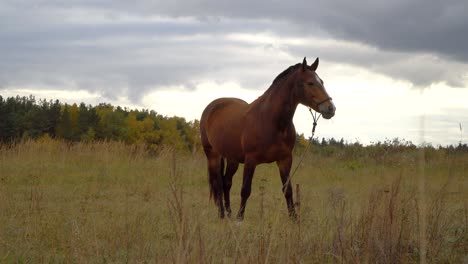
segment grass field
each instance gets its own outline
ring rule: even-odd
[[[202,153],[189,154],[176,152],[169,149],[161,150],[157,155],[148,153],[145,148],[112,142],[71,144],[48,139],[40,141],[28,141],[11,146],[0,146],[0,263],[228,263],[420,263],[463,263],[468,261],[468,154],[429,149],[424,152],[418,149],[408,150],[372,151],[361,148],[347,148],[311,149],[292,181],[300,186],[300,221],[294,222],[289,219],[281,189],[281,182],[275,164],[260,165],[256,171],[244,221],[239,223],[233,219],[219,220],[213,202],[208,200],[209,190],[207,181],[206,162]],[[241,166],[233,181],[232,197],[233,213],[237,212],[240,202]]]

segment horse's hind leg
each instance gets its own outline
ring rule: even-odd
[[[228,218],[229,217],[231,216],[230,197],[230,191],[232,184],[232,178],[233,176],[236,172],[238,168],[239,164],[238,162],[230,160],[227,160],[227,163],[226,172],[224,176],[223,182],[224,186],[224,194],[225,206]]]
[[[223,195],[223,176],[224,162],[221,156],[218,154],[211,152],[212,153],[207,153],[208,165],[209,180],[210,182],[211,194],[214,199],[215,203],[218,207],[219,211],[219,217],[224,219],[224,209],[222,197]]]

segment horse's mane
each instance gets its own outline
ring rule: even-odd
[[[297,63],[299,64],[293,65],[289,67],[278,75],[273,81],[271,87],[276,86],[274,85],[278,83],[282,80],[297,69],[297,68],[302,66],[302,63]]]
[[[300,67],[302,67],[302,63],[298,63],[289,67],[279,74],[273,81],[269,88],[265,91],[263,95],[258,98],[260,98],[264,97],[266,95],[271,93],[271,92],[277,90],[274,88],[278,87],[278,85],[292,73]]]

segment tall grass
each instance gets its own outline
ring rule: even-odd
[[[215,205],[208,200],[209,193],[205,159],[202,153],[188,154],[162,148],[158,153],[148,152],[145,147],[114,142],[79,143],[73,144],[47,139],[36,141],[27,141],[11,146],[0,146],[0,263],[34,262],[123,263],[300,263],[420,263],[423,253],[428,263],[461,263],[468,260],[468,199],[467,153],[451,153],[441,150],[429,150],[421,157],[417,150],[374,151],[358,149],[313,149],[307,156],[292,181],[300,186],[300,221],[294,222],[289,220],[277,168],[274,164],[259,166],[254,177],[253,191],[247,205],[245,220],[241,224],[233,219],[218,220]],[[242,167],[233,179],[232,204],[234,210],[238,209]],[[424,172],[425,210],[421,210],[421,200],[418,187],[418,173]],[[425,236],[420,236],[422,216],[426,221]],[[421,244],[426,244],[425,252],[421,252]]]

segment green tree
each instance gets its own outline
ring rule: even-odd
[[[109,104],[101,104],[95,109],[99,117],[99,122],[98,126],[96,130],[96,134],[97,138],[103,139],[116,140],[127,140],[127,129],[125,119],[125,113],[123,109],[119,107],[114,112],[114,107]]]
[[[47,133],[52,137],[56,137],[56,131],[57,131],[60,120],[61,110],[61,105],[59,101],[57,100],[53,101],[51,100],[48,107],[46,117],[47,115]]]
[[[92,133],[93,136],[93,140],[95,135],[95,131],[98,126],[99,122],[99,117],[96,111],[96,109],[91,106],[87,106],[83,103],[81,103],[79,107],[79,113],[77,127],[78,134],[79,134],[81,138],[85,134],[88,139]]]
[[[68,140],[72,140],[73,133],[71,123],[70,116],[69,107],[66,103],[62,109],[61,117],[60,120],[57,133],[58,137]]]

